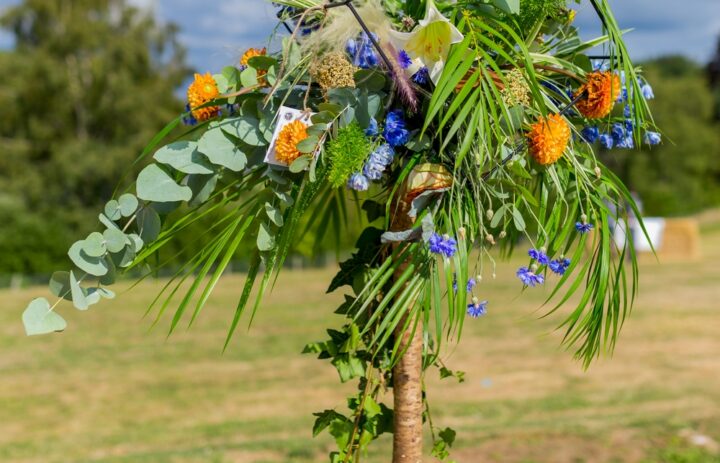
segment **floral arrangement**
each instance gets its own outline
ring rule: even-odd
[[[312,235],[318,244],[344,233],[352,205],[366,227],[357,238],[356,251],[343,262],[328,291],[347,288],[344,302],[336,311],[345,321],[322,342],[308,344],[305,350],[331,362],[342,382],[357,381],[357,393],[348,398],[348,411],[326,410],[317,414],[313,435],[327,430],[337,441],[331,462],[355,462],[371,442],[385,432],[393,432],[393,462],[420,462],[424,422],[430,425],[433,456],[446,460],[456,432],[433,427],[423,381],[427,369],[437,367],[442,377],[463,378],[442,363],[444,344],[460,340],[466,316],[476,320],[493,310],[491,292],[495,260],[528,243],[528,263],[517,270],[518,290],[553,284],[549,300],[560,299],[549,311],[559,311],[573,294],[580,298],[562,325],[566,342],[586,366],[605,349],[612,349],[636,293],[638,272],[631,239],[617,245],[612,231],[635,206],[627,188],[594,156],[594,150],[660,143],[646,103],[653,91],[632,65],[617,24],[605,0],[591,0],[605,34],[588,42],[580,39],[566,0],[494,0],[457,2],[434,0],[286,0],[277,2],[279,24],[288,29],[278,49],[252,48],[218,74],[197,74],[187,91],[187,111],[162,130],[139,157],[154,156],[137,177],[133,189],[109,201],[99,217],[103,229],[74,244],[69,251],[74,270],[54,273],[50,283],[52,294],[82,310],[114,294],[109,288],[118,273],[156,265],[155,254],[189,226],[212,213],[221,215],[199,238],[208,243],[170,280],[152,306],[158,317],[174,306],[171,331],[184,319],[195,320],[241,243],[254,242],[248,274],[233,315],[225,347],[246,311],[251,319],[300,236]],[[64,330],[65,322],[46,298],[33,300],[22,316],[28,335]],[[158,148],[183,121],[190,127],[181,136]],[[393,408],[383,401],[392,388]],[[600,46],[605,55],[587,55]]]

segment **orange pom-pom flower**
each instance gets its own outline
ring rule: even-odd
[[[248,67],[250,59],[254,57],[261,56],[266,56],[267,53],[266,48],[259,49],[255,48],[248,48],[242,56],[240,60],[240,68],[244,70]],[[267,74],[267,71],[258,69],[257,72],[257,82],[261,85],[265,85],[266,83],[264,76]]]
[[[580,113],[589,118],[603,118],[610,114],[615,102],[619,96],[621,91],[621,85],[619,76],[609,71],[590,72],[587,76],[587,82],[578,89],[574,96],[576,98],[582,93],[586,94],[585,98],[577,103],[576,106]]]
[[[193,117],[199,121],[205,121],[217,115],[221,108],[217,106],[212,106],[196,109],[206,103],[213,100],[220,94],[216,82],[209,72],[204,75],[196,73],[193,81],[188,88],[187,93],[188,105],[192,112]]]
[[[569,126],[565,119],[560,114],[552,114],[546,118],[542,118],[536,123],[532,125],[528,135],[530,152],[533,158],[541,165],[548,165],[554,163],[561,158],[567,146],[570,139],[571,133]]]
[[[297,148],[298,143],[308,138],[307,125],[298,119],[284,126],[281,130],[276,141],[275,149],[276,153],[275,157],[280,162],[289,165],[299,157],[301,153]]]

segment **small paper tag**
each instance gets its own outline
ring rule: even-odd
[[[269,148],[266,154],[264,161],[268,164],[287,168],[290,166],[276,159],[276,143],[281,130],[288,124],[294,121],[298,120],[304,123],[308,126],[312,125],[311,117],[316,113],[304,111],[288,107],[283,106],[278,110],[277,120]],[[320,151],[318,150],[315,155]]]

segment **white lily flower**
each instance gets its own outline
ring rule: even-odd
[[[428,69],[432,82],[437,83],[445,64],[451,45],[462,41],[465,37],[436,7],[433,0],[428,0],[425,17],[419,23],[412,32],[406,33],[395,31],[390,31],[392,41],[396,48],[405,50],[411,58],[420,60]]]

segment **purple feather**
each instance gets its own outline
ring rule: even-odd
[[[390,44],[384,44],[385,51],[389,58],[392,65],[391,75],[395,83],[395,87],[397,94],[411,112],[416,112],[418,104],[418,99],[409,76],[407,76],[400,62],[399,52]]]

